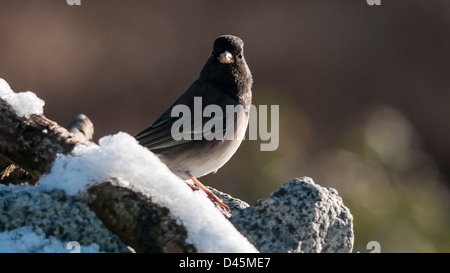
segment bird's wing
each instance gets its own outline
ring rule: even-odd
[[[193,113],[190,114],[190,130],[185,128],[180,133],[179,140],[175,140],[172,134],[172,127],[176,121],[184,117],[172,117],[171,114],[173,107],[180,104],[180,101],[187,101],[182,97],[191,97],[193,101],[189,101],[185,104],[192,109],[194,104],[193,97],[203,97],[202,115],[205,106],[213,104],[213,103],[207,100],[208,96],[204,96],[206,92],[211,92],[211,88],[215,87],[202,83],[194,82],[193,85],[158,118],[153,125],[138,134],[136,138],[140,143],[142,145],[157,153],[163,152],[163,151],[174,147],[180,145],[203,138],[207,139],[211,139],[215,136],[222,135],[223,137],[226,133],[226,122],[225,113],[219,117],[206,117]],[[234,102],[231,98],[226,98],[219,101],[231,104]],[[223,124],[222,128],[215,126],[213,131],[212,129],[215,123],[216,124],[220,122]],[[201,124],[201,128],[194,128],[194,124]]]
[[[136,139],[138,140],[140,144],[150,149],[155,151],[166,148],[166,147],[181,144],[186,141],[184,140],[176,141],[172,138],[171,133],[171,127],[173,123],[168,120],[166,120],[153,125],[136,135]]]
[[[224,136],[226,133],[226,120],[221,117],[200,117],[202,121],[195,121],[196,117],[192,117],[189,121],[191,125],[191,130],[183,128],[179,133],[177,130],[177,141],[172,134],[172,128],[175,122],[183,117],[180,118],[171,118],[160,120],[137,135],[136,138],[139,142],[142,145],[157,153],[161,152],[167,149],[193,141],[201,139],[213,140],[215,136]],[[223,124],[222,128],[214,126],[220,122]],[[194,124],[200,124],[199,128],[194,128]]]

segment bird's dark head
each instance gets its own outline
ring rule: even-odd
[[[229,88],[234,91],[236,96],[242,97],[244,94],[251,99],[252,76],[244,57],[244,41],[238,37],[231,35],[223,35],[216,38],[214,42],[212,54],[201,71],[200,79],[212,82]],[[246,99],[247,103],[250,100]]]
[[[229,64],[236,63],[243,58],[243,48],[244,44],[242,40],[238,37],[230,35],[224,35],[217,38],[214,43],[212,55],[222,64]]]

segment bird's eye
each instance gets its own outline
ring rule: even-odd
[[[238,56],[239,59],[242,59],[243,56],[241,52]]]

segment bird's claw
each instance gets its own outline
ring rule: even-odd
[[[208,197],[212,202],[217,204],[220,208],[226,212],[230,213],[231,211],[228,206],[224,203],[222,199],[213,194],[211,195],[208,194]]]

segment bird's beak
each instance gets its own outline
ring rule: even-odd
[[[233,62],[233,56],[230,52],[226,51],[225,50],[222,54],[221,52],[219,59],[220,63],[225,64],[229,64]]]

